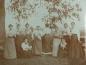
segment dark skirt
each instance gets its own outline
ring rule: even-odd
[[[84,58],[84,49],[83,49],[81,44],[79,40],[78,39],[77,35],[72,35],[71,38],[71,40],[69,48],[69,56],[70,58],[79,59]]]
[[[42,51],[42,40],[41,40],[36,37],[35,38],[33,42],[32,48],[33,50],[33,54],[37,55],[41,55]]]
[[[52,51],[52,41],[53,41],[51,36],[50,35],[46,35],[42,37],[42,44],[43,52],[47,52],[45,53],[50,52]]]
[[[69,55],[70,49],[69,51],[71,39],[69,35],[65,35],[64,38],[67,44],[66,43],[66,47],[64,51],[65,51],[67,58]]]
[[[21,47],[21,43],[24,42],[25,38],[29,39],[28,40],[28,42],[32,42],[30,41],[31,39],[29,35],[17,35],[15,39],[16,49],[17,54],[17,58],[28,58],[32,57],[32,55],[31,51],[25,52],[27,51],[23,51],[23,49]],[[32,45],[32,44],[31,43],[31,45]]]
[[[70,65],[79,65],[84,59],[84,49],[83,49],[81,44],[82,44],[78,39],[77,35],[73,35],[72,34],[71,39],[69,50],[69,61]]]

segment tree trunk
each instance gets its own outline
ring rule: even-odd
[[[0,0],[0,45],[4,45],[3,44],[5,41],[5,11],[4,4],[4,0]]]
[[[4,48],[3,47],[5,43],[5,11],[4,4],[4,0],[0,0],[0,48]],[[2,55],[3,55],[3,53],[1,53]],[[2,57],[4,56],[1,56],[1,58]]]

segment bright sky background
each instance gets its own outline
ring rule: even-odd
[[[48,13],[46,9],[44,8],[46,7],[41,8],[43,7],[39,7],[40,8],[36,8],[36,14],[38,15],[34,15],[31,19],[32,20],[25,20],[28,22],[33,26],[40,25],[41,27],[45,27],[44,26],[43,22],[40,21],[42,21],[42,17],[46,15],[48,15]],[[80,5],[82,9],[82,11],[80,15],[80,20],[81,18],[80,22],[77,22],[76,26],[76,30],[79,30],[85,28],[86,27],[85,23],[86,25],[86,0],[80,0]],[[14,33],[16,30],[15,26],[17,19],[16,21],[13,17],[13,15],[10,11],[6,10],[6,9],[10,3],[9,0],[5,0],[5,13],[6,11],[5,20],[5,24],[6,32],[8,32],[8,26],[10,23],[14,25]],[[24,26],[26,22],[25,23],[22,19],[21,21],[21,26],[22,24],[21,28],[23,31],[24,27]],[[36,0],[31,0],[31,2],[35,1]],[[76,0],[78,3],[79,0],[78,1]],[[40,4],[38,5],[40,6]],[[40,1],[39,0],[39,2],[40,2]]]

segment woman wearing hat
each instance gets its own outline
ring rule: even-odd
[[[12,28],[13,28],[13,25],[11,23],[9,26],[9,32],[7,38],[6,37],[5,50],[4,57],[7,59],[15,59],[16,58],[16,54],[15,41],[14,42],[15,35]]]
[[[61,37],[62,39],[61,34],[61,32],[59,28],[60,27],[56,27],[55,31],[53,31],[53,47],[52,52],[52,56],[57,57],[58,55],[59,47],[61,43]]]
[[[42,51],[42,41],[41,37],[42,35],[40,30],[40,26],[37,26],[33,33],[34,41],[33,46],[34,54],[37,55],[41,55]]]

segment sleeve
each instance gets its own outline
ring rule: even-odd
[[[21,43],[21,48],[24,49],[24,43]]]
[[[32,41],[34,38],[34,33],[32,33],[31,38],[32,36]]]
[[[80,40],[80,31],[77,32],[78,40]]]
[[[38,32],[37,30],[35,33],[34,31],[34,36],[40,39],[41,39],[41,35],[40,31]]]

